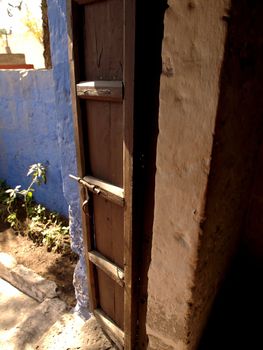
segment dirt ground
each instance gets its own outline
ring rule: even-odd
[[[74,307],[76,303],[73,284],[72,285],[74,269],[76,265],[76,259],[74,259],[68,255],[64,256],[60,254],[51,252],[47,252],[46,247],[42,246],[37,246],[30,240],[26,237],[20,235],[16,235],[13,230],[9,228],[6,224],[0,222],[0,251],[8,253],[15,257],[18,263],[23,265],[44,277],[55,282],[59,289],[60,298],[67,303],[69,307]]]

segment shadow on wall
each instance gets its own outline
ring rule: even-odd
[[[189,335],[189,343],[193,342],[200,332],[200,326],[204,325],[219,286],[232,259],[238,248],[244,230],[245,216],[247,212],[253,176],[256,172],[255,161],[263,133],[263,65],[263,28],[262,24],[263,12],[263,2],[255,0],[233,0],[231,10],[221,19],[227,22],[228,28],[224,59],[221,73],[220,92],[212,156],[211,171],[208,182],[206,211],[204,221],[201,228],[202,232],[199,253],[198,269],[196,273],[193,303],[192,308],[191,327],[193,333]],[[260,343],[256,314],[257,310],[262,307],[262,298],[258,298],[258,283],[259,275],[252,262],[253,257],[241,252],[234,265],[222,293],[225,299],[219,298],[212,317],[208,324],[207,330],[199,350],[210,349],[256,349]],[[251,293],[250,288],[254,290],[255,294]]]

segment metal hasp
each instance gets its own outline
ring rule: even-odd
[[[96,179],[96,178],[90,176],[86,176],[83,178],[78,177],[71,174],[70,173],[69,177],[87,188],[88,190],[97,195],[99,195],[108,200],[117,204],[121,206],[124,206],[124,190],[121,188],[110,184],[104,181]]]
[[[84,99],[98,100],[105,101],[118,102],[122,102],[123,98],[123,85],[122,81],[88,81],[84,82],[81,82],[76,85],[77,96]]]

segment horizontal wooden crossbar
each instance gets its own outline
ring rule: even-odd
[[[121,206],[124,206],[124,190],[121,188],[113,185],[101,180],[99,180],[91,176],[86,176],[83,178],[77,177],[73,175],[70,174],[69,177],[75,180],[81,184],[88,188],[88,190],[99,196],[101,196],[104,198]]]
[[[124,286],[124,271],[119,267],[115,264],[96,251],[92,251],[88,253],[89,260],[102,270],[117,283],[122,287]]]
[[[95,192],[98,195],[100,195],[106,199],[122,206],[124,205],[124,192],[123,188],[118,187],[101,180],[99,180],[91,176],[86,176],[82,179],[90,185],[94,186],[95,191],[97,189],[97,193]]]
[[[106,331],[112,339],[120,349],[123,349],[124,345],[124,332],[107,316],[102,309],[95,309],[94,312],[94,316],[95,316],[97,320]]]
[[[121,102],[123,99],[123,86],[122,81],[87,81],[78,83],[76,89],[78,97],[86,99],[98,100],[105,101]]]

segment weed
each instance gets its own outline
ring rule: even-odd
[[[0,179],[0,203],[2,203],[0,207],[0,216],[13,228],[15,232],[26,235],[37,244],[46,246],[48,251],[52,251],[62,253],[71,253],[70,244],[69,228],[66,220],[62,218],[55,212],[51,212],[43,206],[34,202],[33,195],[34,190],[33,186],[38,185],[39,186],[46,183],[46,167],[40,163],[30,165],[27,175],[31,177],[31,182],[26,189],[21,189],[21,185],[18,185],[14,188],[7,188],[6,182]]]

